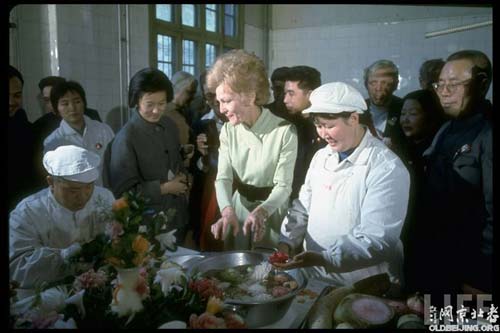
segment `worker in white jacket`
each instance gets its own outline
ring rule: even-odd
[[[43,143],[43,154],[62,145],[75,145],[86,149],[99,155],[102,161],[104,160],[104,154],[108,144],[114,139],[114,133],[110,126],[104,123],[91,119],[84,114],[86,109],[86,100],[84,88],[77,82],[73,81],[64,81],[54,86],[51,91],[51,103],[53,108],[62,118],[60,126],[49,135],[45,139]],[[95,185],[103,186],[102,173],[102,162],[99,169],[99,176],[96,180]]]
[[[49,175],[47,179],[49,187],[22,200],[10,214],[9,225],[9,258],[10,278],[20,283],[20,288],[31,289],[35,288],[42,282],[53,282],[75,273],[75,266],[69,263],[70,258],[79,253],[82,245],[93,240],[98,234],[104,232],[106,222],[101,212],[110,211],[114,198],[111,191],[93,184],[99,175],[100,159],[98,155],[83,148],[71,145],[67,145],[48,152],[44,155],[43,164]],[[30,295],[28,290],[25,296]]]
[[[402,283],[401,269],[403,253],[400,235],[407,209],[410,181],[408,172],[399,158],[367,129],[372,126],[366,112],[367,107],[361,94],[351,86],[339,81],[320,86],[312,92],[310,97],[311,107],[303,111],[312,115],[318,134],[329,144],[316,153],[312,160],[298,198],[293,203],[281,227],[280,250],[287,252],[304,246],[305,251],[296,255],[288,263],[276,265],[285,268],[312,267],[308,271],[314,276],[320,276],[335,285],[348,285],[371,275],[387,272],[396,287]]]

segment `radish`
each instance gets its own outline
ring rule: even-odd
[[[423,316],[424,314],[424,300],[421,294],[417,292],[412,296],[407,299],[407,305],[412,312],[418,315]]]
[[[394,319],[394,312],[390,306],[383,300],[377,297],[363,294],[358,294],[354,293],[344,297],[334,313],[334,319],[336,323],[346,322],[357,328],[382,327],[387,325]]]
[[[335,289],[323,297],[319,298],[317,302],[316,301],[309,313],[308,328],[316,328],[329,329],[333,328],[332,320],[334,311],[343,298],[352,292],[354,288],[346,286],[344,286]]]

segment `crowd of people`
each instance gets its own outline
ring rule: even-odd
[[[368,98],[346,82],[322,83],[320,71],[309,66],[278,67],[269,78],[262,59],[244,50],[231,50],[218,57],[212,67],[197,79],[187,72],[177,72],[170,79],[159,69],[145,68],[137,72],[130,81],[128,106],[132,109],[130,120],[116,133],[101,120],[98,112],[88,108],[84,89],[79,83],[59,77],[45,77],[38,83],[45,114],[32,125],[22,107],[23,76],[16,68],[9,66],[9,102],[8,193],[10,240],[10,277],[26,288],[33,288],[36,281],[50,281],[70,273],[67,259],[103,229],[94,213],[98,196],[108,205],[131,189],[144,194],[149,210],[157,212],[175,208],[175,235],[179,245],[202,251],[250,250],[258,247],[277,248],[293,258],[279,268],[310,267],[309,274],[329,280],[336,285],[344,285],[383,271],[390,276],[394,295],[418,291],[434,295],[438,303],[444,294],[472,294],[491,293],[493,287],[492,120],[492,103],[485,98],[492,80],[492,64],[485,54],[474,49],[454,52],[446,60],[432,59],[422,64],[419,74],[421,88],[400,98],[394,94],[398,87],[399,69],[391,60],[379,59],[364,70],[364,83]],[[194,103],[198,86],[204,103]]]

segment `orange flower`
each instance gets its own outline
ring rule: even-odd
[[[121,197],[113,202],[112,207],[112,211],[116,213],[124,209],[129,207],[127,200],[123,197]]]
[[[140,235],[137,235],[132,244],[132,249],[137,253],[142,254],[146,253],[149,248],[150,244],[149,243],[145,238]]]

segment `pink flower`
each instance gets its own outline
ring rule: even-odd
[[[135,289],[140,296],[143,297],[146,295],[149,295],[150,291],[150,289],[148,285],[144,275],[142,275],[142,271],[138,279]]]
[[[106,273],[100,270],[97,272],[94,271],[94,269],[90,269],[90,270],[82,274],[75,279],[73,286],[76,291],[79,291],[83,289],[88,289],[104,287],[107,280],[107,276]]]
[[[226,328],[225,322],[223,318],[219,318],[209,313],[205,312],[198,317],[196,314],[192,314],[189,319],[190,329],[205,329],[222,328]]]
[[[123,236],[124,232],[122,224],[115,220],[110,223],[107,223],[106,226],[105,234],[113,240],[115,240],[119,238],[122,234]]]

